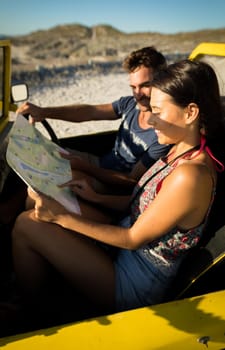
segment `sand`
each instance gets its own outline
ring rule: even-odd
[[[128,75],[125,73],[110,73],[105,75],[101,74],[88,75],[84,77],[76,78],[72,78],[53,87],[47,86],[36,88],[29,87],[29,101],[40,106],[57,106],[81,103],[93,104],[110,103],[122,96],[126,96],[132,94],[129,84]],[[102,131],[114,129],[118,127],[120,120],[116,121],[107,121],[95,122],[97,121],[77,123],[65,122],[57,120],[48,120],[55,131],[58,137],[62,137],[85,134],[93,133],[97,131]],[[38,128],[42,130],[42,127],[38,126]]]
[[[127,73],[119,71],[118,72],[107,70],[103,73],[99,73],[95,71],[80,72],[76,75],[65,78],[57,76],[54,84],[54,76],[51,82],[51,86],[43,83],[41,86],[29,86],[29,90],[30,94],[29,101],[40,106],[57,106],[81,103],[93,104],[110,103],[122,96],[126,96],[132,94],[129,84],[129,77]],[[55,120],[48,120],[59,138],[62,137],[93,133],[99,131],[104,131],[118,128],[120,120],[114,121],[109,121],[74,123]],[[215,69],[218,75],[218,79],[220,83],[221,94],[225,96],[225,76],[223,67],[225,62],[223,58],[206,58]],[[48,135],[38,122],[37,122],[39,130],[40,128],[47,137]]]

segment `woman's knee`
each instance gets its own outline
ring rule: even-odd
[[[22,212],[17,218],[14,225],[12,232],[12,235],[13,239],[17,239],[18,234],[20,238],[25,237],[30,234],[31,234],[33,230],[31,229],[32,219],[33,216],[31,211],[25,211],[27,212]]]

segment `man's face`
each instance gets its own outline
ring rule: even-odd
[[[150,82],[152,81],[153,77],[153,69],[142,66],[137,68],[134,72],[129,73],[130,86],[133,92],[134,97],[136,100],[139,107],[141,111],[146,111],[150,109],[150,95],[151,91]]]

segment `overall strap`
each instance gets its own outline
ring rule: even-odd
[[[144,188],[152,179],[166,168],[171,165],[179,159],[186,155],[188,155],[192,153],[195,150],[199,149],[200,146],[198,145],[191,148],[180,154],[169,162],[164,165],[164,166],[154,173],[148,178],[146,180],[137,191],[133,197],[131,198],[130,205],[134,202],[140,193],[141,193]]]
[[[219,172],[221,172],[225,170],[225,168],[222,162],[221,162],[215,157],[210,149],[206,144],[206,140],[205,136],[201,135],[201,141],[199,150],[195,156],[195,157],[199,155],[204,149],[215,163],[215,169]]]

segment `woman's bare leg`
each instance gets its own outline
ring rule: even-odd
[[[49,272],[48,267],[51,265],[80,292],[94,303],[100,306],[103,310],[110,311],[114,311],[115,291],[115,285],[114,266],[111,259],[95,242],[80,235],[72,231],[66,230],[55,224],[40,222],[35,219],[32,211],[28,211],[21,214],[16,221],[13,232],[13,252],[15,272],[21,286],[27,295],[31,295],[37,297],[45,284]]]

